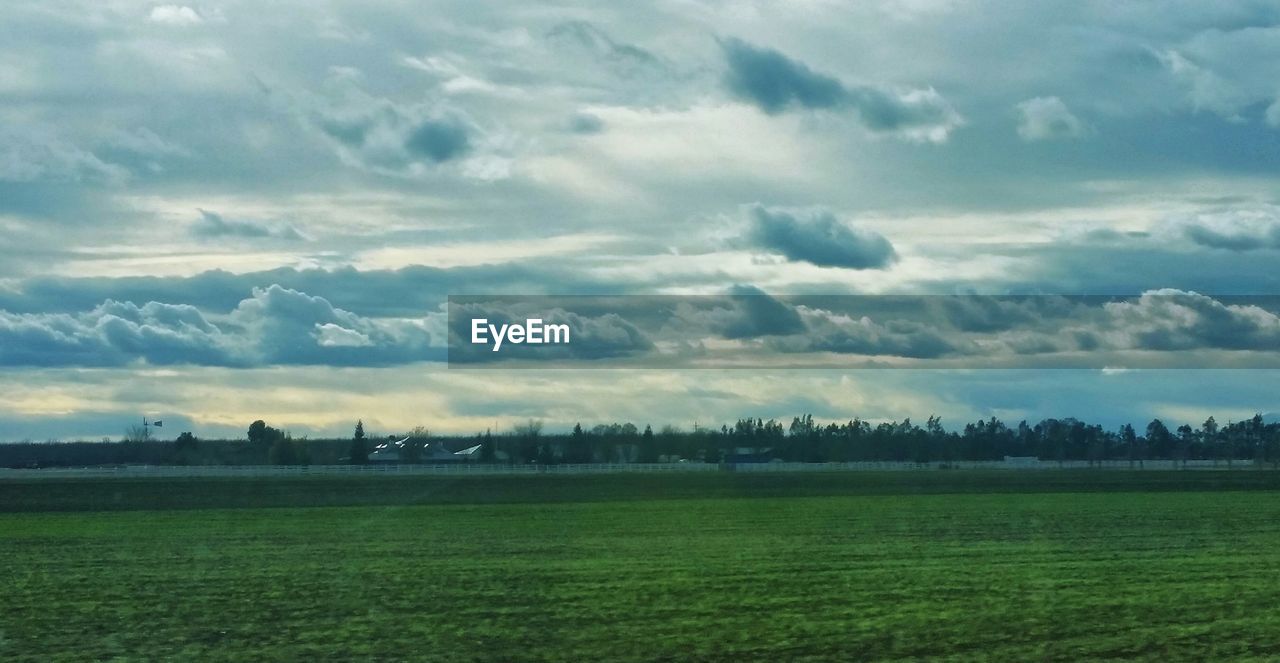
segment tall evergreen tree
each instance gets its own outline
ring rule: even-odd
[[[368,460],[369,450],[366,442],[364,429],[362,420],[358,420],[354,430],[352,442],[349,451],[349,463],[355,465],[367,464]]]
[[[491,431],[487,428],[481,439],[480,460],[483,462],[493,462],[496,457]]]
[[[646,426],[641,437],[639,455],[637,460],[641,463],[658,463],[658,452],[651,426],[647,425]]]

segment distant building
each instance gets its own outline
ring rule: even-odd
[[[464,462],[478,458],[481,445],[476,445],[457,451],[450,451],[440,442],[429,442],[417,454],[417,462],[429,464]],[[408,461],[411,456],[411,452],[406,446],[411,438],[407,437],[401,440],[395,441],[390,440],[377,445],[368,457],[370,463],[396,464]]]
[[[401,448],[398,443],[392,442],[389,442],[378,445],[368,456],[369,463],[390,463],[394,464],[400,462]]]
[[[773,449],[760,449],[745,447],[738,447],[725,455],[722,462],[726,464],[763,463],[768,463],[774,461]]]

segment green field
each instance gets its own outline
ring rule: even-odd
[[[1001,660],[1140,658],[1176,660],[1276,659],[1280,654],[1280,506],[1273,472],[1226,473],[870,475],[544,477],[469,479],[90,481],[0,482],[0,588],[0,660],[347,660],[355,658],[465,660],[817,660],[951,658]]]

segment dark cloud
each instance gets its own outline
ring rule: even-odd
[[[1068,319],[1088,303],[1082,298],[1075,298],[1048,296],[993,296],[973,295],[969,296],[944,296],[937,299],[947,322],[959,330],[967,332],[994,332],[1023,327],[1048,319]]]
[[[411,154],[423,156],[437,163],[444,162],[466,154],[471,149],[471,140],[469,134],[469,127],[457,117],[446,116],[440,118],[423,120],[406,136],[405,147]]]
[[[935,359],[959,352],[962,348],[972,352],[966,341],[949,339],[941,330],[919,322],[910,320],[890,320],[880,323],[865,317],[856,319],[831,315],[821,311],[811,311],[807,317],[808,333],[801,335],[768,339],[770,349],[785,353],[824,352],[885,357],[901,357],[919,359]]]
[[[301,240],[305,238],[293,225],[283,224],[273,224],[249,219],[229,220],[220,214],[206,210],[198,210],[200,217],[191,225],[192,232],[198,236],[212,238],[221,237],[272,238],[292,240]]]
[[[1249,229],[1224,230],[1201,224],[1188,224],[1184,229],[1187,238],[1199,245],[1211,248],[1235,251],[1247,251],[1265,249],[1280,249],[1280,222],[1274,222],[1265,227]]]
[[[315,99],[310,102],[311,107],[304,112],[310,123],[324,135],[348,164],[383,174],[406,176],[419,175],[434,168],[481,154],[484,132],[469,116],[458,108],[436,104],[402,104],[367,94],[348,81],[334,84],[343,90],[342,101]]]
[[[829,212],[823,211],[801,214],[769,209],[755,204],[748,211],[751,225],[745,238],[754,247],[783,255],[790,260],[808,262],[817,266],[856,269],[881,269],[889,266],[898,259],[893,247],[885,237],[874,232],[851,228],[842,223]]]
[[[702,330],[732,340],[759,338],[764,336],[801,334],[806,331],[805,324],[793,306],[768,295],[754,286],[737,285],[733,287],[726,298],[688,299],[675,309],[675,315],[683,332],[697,334]],[[708,306],[697,306],[705,301]]]
[[[948,132],[960,123],[960,117],[944,99],[931,89],[901,92],[868,85],[848,85],[831,76],[817,72],[775,50],[756,46],[735,38],[720,41],[728,66],[725,83],[732,94],[755,105],[767,114],[776,114],[796,108],[809,109],[849,109],[856,112],[866,127],[877,132],[902,131],[933,141],[944,140]]]
[[[604,121],[596,115],[589,113],[581,112],[573,115],[569,120],[567,124],[568,130],[574,133],[581,134],[594,134],[602,132],[605,127]]]
[[[833,108],[847,103],[847,91],[839,80],[813,71],[802,63],[795,61],[772,49],[758,48],[738,39],[730,38],[721,42],[729,68],[726,83],[731,92],[743,99],[753,102],[766,113],[777,114],[795,105],[805,108]]]

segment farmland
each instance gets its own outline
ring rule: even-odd
[[[188,660],[410,658],[451,660],[744,659],[956,658],[1006,660],[1138,657],[1172,659],[1274,658],[1280,654],[1280,582],[1280,509],[1274,472],[1224,473],[921,474],[917,475],[529,477],[467,479],[0,481],[0,563],[5,609],[0,614],[0,659],[33,661],[132,658]]]

